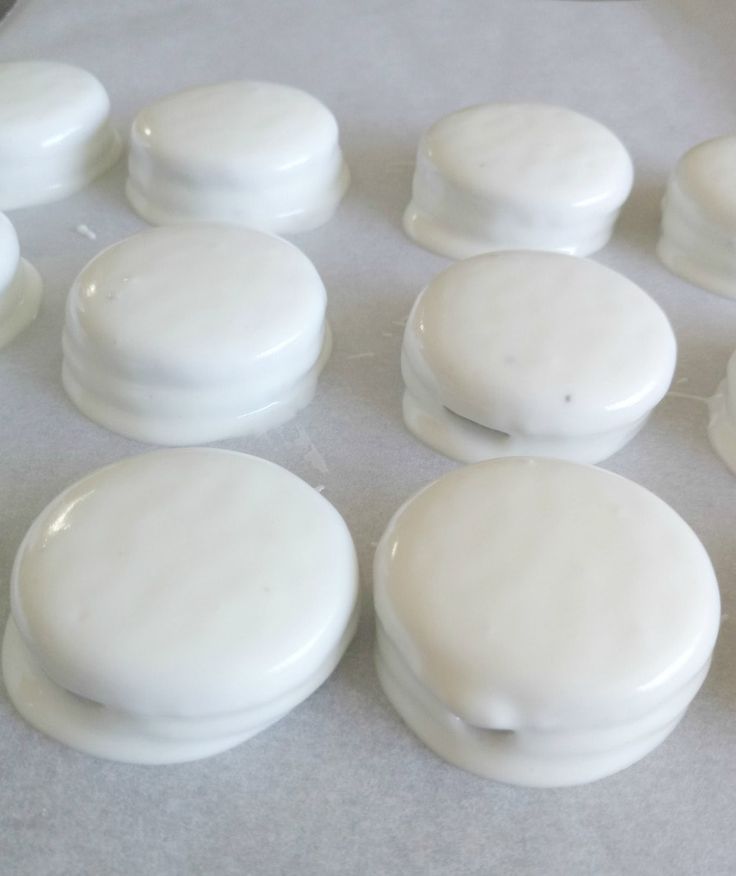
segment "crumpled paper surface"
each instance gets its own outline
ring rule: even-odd
[[[429,0],[221,0],[217,4],[194,0],[76,0],[20,0],[0,28],[2,59],[48,58],[72,62],[93,71],[110,91],[116,124],[125,132],[136,110],[160,96],[191,85],[239,77],[283,81],[315,93],[336,112],[354,181],[334,221],[294,240],[316,263],[328,288],[336,345],[315,403],[296,420],[266,438],[225,441],[223,446],[264,455],[318,486],[346,517],[358,545],[367,606],[356,640],[336,673],[320,691],[273,728],[229,753],[190,765],[146,768],[97,761],[43,738],[20,720],[0,687],[0,875],[7,876],[214,874],[561,874],[726,875],[736,869],[736,659],[734,603],[736,566],[736,480],[711,452],[706,433],[706,397],[714,392],[736,343],[736,303],[710,295],[670,275],[654,258],[659,202],[668,172],[682,152],[698,141],[736,129],[736,8],[731,0],[464,0],[455,4]],[[402,325],[416,293],[447,262],[409,243],[400,229],[418,135],[438,117],[462,106],[487,100],[535,100],[562,103],[602,120],[628,144],[636,163],[636,186],[612,243],[596,257],[647,288],[669,315],[679,340],[679,364],[672,390],[638,438],[604,465],[645,485],[671,504],[695,529],[711,554],[722,588],[724,621],[710,677],[681,726],[655,753],[621,774],[586,787],[547,791],[522,790],[485,781],[442,763],[407,731],[379,691],[372,662],[373,625],[368,596],[372,551],[393,510],[418,488],[454,466],[409,437],[401,424],[399,359]],[[76,273],[98,250],[144,227],[123,200],[124,162],[84,191],[56,204],[12,212],[24,253],[42,271],[47,291],[38,321],[0,355],[0,622],[9,611],[7,583],[16,547],[33,519],[62,488],[94,468],[147,448],[87,423],[66,398],[59,380],[64,297]]]

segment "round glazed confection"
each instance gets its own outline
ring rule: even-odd
[[[726,376],[720,384],[716,393],[709,401],[709,419],[708,432],[712,447],[732,473],[736,474],[736,352],[729,359]]]
[[[61,199],[81,189],[111,166],[119,156],[121,148],[120,139],[109,123],[110,103],[105,89],[92,74],[76,67],[56,62],[30,61],[0,63],[0,210],[8,210]]]
[[[136,763],[166,763],[197,759],[231,748],[280,719],[321,685],[335,667],[352,637],[357,617],[358,576],[353,542],[341,516],[317,491],[286,470],[262,459],[233,452],[202,448],[159,451],[124,460],[95,472],[66,490],[39,515],[20,546],[11,580],[11,614],[3,644],[3,673],[8,693],[20,713],[36,728],[67,745],[97,756]]]
[[[197,221],[229,222],[279,234],[310,230],[329,220],[349,185],[349,174],[338,143],[338,126],[332,113],[315,97],[292,87],[263,82],[235,81],[176,93],[141,111],[132,125],[127,196],[134,209],[151,224],[174,224]]]
[[[719,593],[712,566],[696,535],[672,509],[644,488],[604,470],[556,460],[516,458],[487,462],[455,470],[416,495],[395,514],[378,546],[375,562],[375,604],[377,615],[377,667],[384,692],[409,727],[442,758],[477,774],[513,784],[544,787],[579,784],[607,776],[634,763],[656,747],[673,730],[706,677],[720,622]]]
[[[436,277],[418,296],[406,325],[402,351],[402,372],[405,384],[403,411],[407,429],[429,446],[459,461],[472,462],[499,456],[537,455],[559,457],[581,462],[597,462],[615,453],[638,432],[671,383],[676,357],[676,342],[669,322],[657,304],[635,284],[615,272],[592,261],[559,254],[536,252],[506,252],[480,256],[456,263]]]
[[[20,256],[20,250],[17,236],[11,223],[4,215],[0,214],[0,348],[6,345],[36,317],[40,304],[42,292],[42,283],[39,275],[33,266]]]
[[[69,291],[63,340],[63,379],[66,390],[79,409],[91,419],[113,431],[142,441],[165,444],[195,444],[264,431],[290,419],[313,398],[320,372],[330,352],[330,333],[325,319],[326,293],[315,267],[299,249],[279,238],[234,226],[190,225],[146,230],[103,251],[84,268]]]
[[[692,148],[680,161],[670,179],[663,202],[662,225],[658,249],[659,258],[671,271],[694,284],[721,295],[736,298],[736,134],[711,140]]]
[[[510,249],[541,249],[585,256],[603,247],[610,238],[617,215],[632,187],[633,167],[627,150],[613,133],[596,121],[565,108],[538,104],[485,104],[461,110],[438,121],[423,136],[419,144],[411,200],[403,218],[408,235],[425,248],[451,258],[466,258],[485,252]]]

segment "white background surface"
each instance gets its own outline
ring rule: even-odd
[[[614,240],[597,258],[636,280],[658,300],[673,321],[680,347],[676,393],[703,397],[713,393],[736,341],[736,303],[715,297],[670,276],[654,258],[659,202],[668,171],[686,147],[736,128],[736,5],[730,0],[391,0],[203,2],[136,0],[23,0],[0,27],[2,59],[49,58],[88,67],[109,88],[116,123],[125,130],[138,108],[172,90],[229,78],[259,78],[299,85],[323,99],[337,115],[354,182],[336,218],[322,229],[293,238],[315,262],[328,287],[336,344],[316,401],[296,422],[263,439],[227,441],[224,446],[262,454],[319,485],[348,520],[359,548],[364,586],[369,585],[372,550],[391,514],[408,495],[454,465],[413,441],[400,424],[400,324],[421,286],[448,262],[410,244],[400,230],[417,137],[436,117],[476,101],[529,99],[563,103],[608,123],[631,148],[637,171],[636,186]],[[406,730],[378,690],[371,658],[372,618],[367,609],[357,638],[336,674],[319,692],[274,728],[227,754],[189,765],[161,768],[123,766],[91,759],[44,738],[20,721],[0,688],[0,875],[55,874],[601,874],[724,874],[736,872],[736,650],[734,629],[736,482],[709,449],[704,402],[681,395],[667,397],[641,436],[604,465],[647,486],[671,504],[697,531],[711,554],[722,588],[725,618],[710,677],[678,731],[639,765],[592,786],[556,791],[520,790],[482,780],[441,763]],[[7,582],[15,550],[32,519],[63,487],[102,464],[146,449],[86,422],[65,397],[59,379],[63,302],[73,276],[97,250],[143,227],[123,199],[124,167],[122,163],[84,192],[57,204],[12,212],[25,254],[42,272],[47,291],[39,320],[0,355],[0,621],[8,614]],[[98,233],[94,243],[74,231],[82,222]]]

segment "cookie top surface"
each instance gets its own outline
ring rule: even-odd
[[[332,114],[318,99],[296,88],[267,82],[235,81],[190,89],[167,97],[141,111],[134,121],[132,132],[133,144],[149,151],[159,160],[170,162],[173,168],[183,173],[204,173],[213,181],[234,178],[258,182],[261,177],[295,170],[336,147],[338,134],[337,124]]]
[[[426,684],[458,716],[479,727],[513,730],[524,726],[583,727],[630,717],[689,681],[710,657],[720,619],[718,588],[708,556],[692,530],[669,506],[640,486],[604,470],[555,460],[516,458],[481,463],[451,472],[413,497],[397,512],[378,546],[375,563],[375,599],[378,616],[391,640]]]
[[[106,249],[87,264],[73,284],[67,304],[67,332],[98,349],[124,369],[128,375],[145,377],[151,373],[173,380],[184,378],[195,384],[232,376],[257,367],[275,368],[291,356],[298,357],[305,338],[311,346],[316,335],[323,330],[327,295],[318,273],[307,257],[290,243],[263,233],[233,226],[200,224],[158,228],[145,231]]]
[[[596,262],[559,254],[519,251],[484,255],[456,263],[436,277],[419,295],[406,326],[404,352],[435,390],[438,400],[453,412],[493,429],[512,433],[546,436],[593,434],[638,420],[660,400],[671,382],[677,347],[669,322],[657,304],[634,283]]]
[[[425,134],[420,149],[442,174],[462,189],[486,198],[536,205],[548,209],[574,209],[598,207],[603,211],[617,209],[628,196],[633,180],[632,162],[625,147],[611,131],[596,121],[564,107],[540,104],[483,104],[458,111],[436,122]]]
[[[58,149],[83,145],[87,139],[107,122],[110,106],[106,90],[90,72],[67,64],[44,61],[0,63],[0,157],[25,159],[30,158],[44,159],[54,155]]]
[[[356,603],[357,569],[352,539],[340,515],[318,492],[285,469],[261,459],[234,452],[199,448],[160,451],[129,458],[91,474],[57,496],[35,521],[19,550],[12,580],[12,610],[22,634],[48,675],[64,688],[98,703],[134,713],[195,717],[236,711],[275,699],[316,672],[344,633]]]

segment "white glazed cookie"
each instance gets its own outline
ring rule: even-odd
[[[278,234],[310,230],[330,219],[349,184],[349,173],[340,151],[337,122],[331,112],[313,96],[292,87],[264,82],[236,81],[196,88],[169,96],[140,112],[132,125],[127,196],[135,210],[151,224],[174,224],[196,221],[230,222]]]
[[[535,104],[485,104],[464,109],[439,120],[422,137],[418,149],[412,196],[404,216],[405,232],[422,246],[450,258],[465,258],[489,251],[512,249],[539,249],[586,256],[604,246],[609,239],[620,208],[629,195],[634,175],[629,153],[615,135],[600,123],[563,107]]]
[[[3,674],[12,702],[30,723],[53,738],[93,755],[126,762],[163,763],[193,760],[231,748],[280,719],[315,690],[332,672],[352,637],[357,617],[358,577],[353,542],[341,516],[317,491],[283,468],[262,459],[228,451],[198,448],[159,451],[129,458],[91,474],[63,492],[36,519],[20,547],[11,579],[11,614],[3,646]]]
[[[378,545],[374,569],[378,672],[384,691],[405,722],[431,749],[450,762],[484,776],[523,786],[562,786],[588,782],[621,770],[653,750],[675,727],[706,676],[720,621],[719,593],[712,566],[696,535],[672,509],[644,488],[604,470],[557,460],[517,458],[491,461],[455,470],[414,496],[395,515]]]
[[[717,138],[698,145],[685,154],[676,167],[670,179],[663,203],[661,235],[658,246],[658,254],[661,260],[672,272],[705,289],[729,297],[736,298],[736,134]]]
[[[708,432],[712,447],[731,472],[736,474],[736,351],[729,359],[726,376],[720,384],[715,394],[709,401],[709,419]]]
[[[319,374],[330,352],[330,331],[325,319],[326,293],[315,267],[299,249],[279,238],[235,226],[188,225],[147,230],[104,250],[83,269],[69,292],[63,341],[63,383],[72,400],[90,419],[116,432],[146,442],[177,445],[201,443],[263,431],[283,423],[312,400]]]
[[[105,89],[93,75],[82,69],[61,63],[42,61],[0,63],[0,210],[8,210],[61,199],[79,190],[110,167],[118,159],[121,149],[120,139],[109,123],[110,102]]]
[[[0,214],[0,348],[4,347],[36,317],[40,305],[42,293],[42,283],[40,277],[34,267],[20,256],[18,239],[12,224],[4,215]]]
[[[427,445],[459,461],[474,462],[498,456],[541,455],[586,462],[599,462],[616,452],[636,434],[668,389],[675,367],[676,343],[670,324],[658,305],[632,281],[592,261],[560,254],[518,251],[483,255],[456,263],[440,274],[418,296],[405,329],[402,352],[402,372],[405,384],[403,410],[406,427]]]

